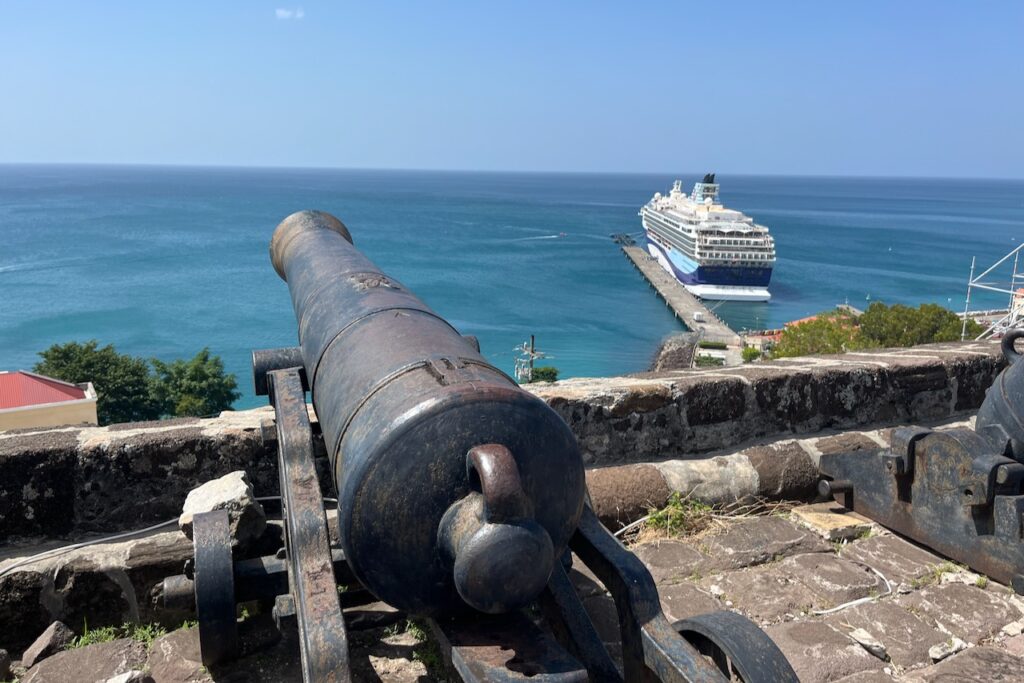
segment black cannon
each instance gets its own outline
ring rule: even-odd
[[[975,429],[932,430],[920,427],[903,427],[893,430],[890,449],[877,452],[868,451],[822,455],[819,467],[822,476],[819,491],[889,528],[1024,593],[1024,365],[1014,347],[1015,341],[1024,336],[1024,330],[1014,330],[1002,338],[1002,352],[1009,365],[998,377],[988,392],[976,418]]]
[[[187,573],[164,582],[165,601],[195,602],[204,662],[213,666],[240,654],[234,604],[244,600],[270,600],[278,627],[297,636],[305,681],[338,681],[350,679],[344,606],[379,599],[429,621],[453,668],[467,681],[721,681],[736,676],[748,681],[796,681],[792,668],[771,641],[752,622],[727,611],[670,624],[662,612],[650,572],[603,527],[587,504],[582,460],[573,434],[554,411],[484,359],[474,338],[465,337],[397,281],[381,272],[353,246],[348,229],[332,215],[305,211],[286,218],[274,233],[270,249],[273,266],[288,285],[298,323],[300,347],[253,352],[256,393],[269,395],[275,410],[286,546],[276,556],[232,561],[225,512],[201,514],[194,519],[195,562]],[[599,637],[568,577],[573,552],[612,593],[618,613],[623,647],[621,672]],[[311,393],[337,496],[340,547],[331,547],[313,455],[313,432],[304,397]],[[362,587],[339,594],[338,585]]]

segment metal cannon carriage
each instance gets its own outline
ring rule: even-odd
[[[396,280],[383,273],[353,246],[348,229],[330,214],[309,211],[292,214],[276,228],[270,248],[274,269],[287,282],[298,324],[299,347],[253,352],[253,374],[257,394],[268,395],[275,412],[285,545],[276,555],[233,561],[225,512],[199,514],[194,521],[195,560],[187,574],[165,581],[165,599],[195,602],[204,663],[215,666],[241,654],[235,604],[258,599],[270,606],[281,634],[298,639],[304,681],[350,681],[345,606],[379,599],[428,621],[452,668],[466,681],[797,681],[791,666],[762,630],[740,615],[722,611],[670,624],[662,612],[654,582],[646,567],[603,527],[588,504],[582,460],[573,434],[550,408],[484,359],[474,338],[464,336]],[[585,563],[614,597],[621,634],[621,671],[599,636],[567,574],[572,561]],[[332,547],[314,456],[314,434],[305,401],[309,390],[330,465],[331,485],[337,496],[340,547]],[[339,594],[338,585],[362,587]]]

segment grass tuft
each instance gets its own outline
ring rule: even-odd
[[[679,492],[673,492],[666,506],[659,510],[651,509],[646,523],[648,528],[663,532],[669,536],[680,536],[694,534],[707,528],[711,522],[712,507],[699,501],[683,497]]]

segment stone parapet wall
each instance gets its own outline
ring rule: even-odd
[[[762,439],[866,426],[938,421],[957,413],[976,410],[1003,363],[995,342],[935,345],[885,352],[793,359],[715,371],[687,371],[596,379],[575,379],[529,388],[552,405],[575,432],[589,466],[693,457]],[[277,455],[261,441],[260,422],[274,416],[269,408],[225,413],[214,419],[189,419],[88,428],[74,427],[36,431],[0,432],[0,543],[19,537],[59,537],[93,531],[104,532],[135,528],[176,517],[190,488],[234,470],[246,470],[258,496],[278,495]],[[327,496],[332,483],[321,458],[321,479]]]
[[[748,441],[785,434],[808,434],[827,429],[842,430],[865,426],[937,421],[959,413],[978,410],[989,386],[1004,365],[997,342],[930,344],[913,348],[841,355],[793,358],[726,369],[680,371],[595,379],[573,379],[529,388],[549,403],[570,426],[579,440],[588,466],[686,457],[732,447]]]

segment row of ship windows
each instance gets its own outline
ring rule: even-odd
[[[674,235],[668,234],[663,234],[665,233],[664,229],[657,229],[662,226],[654,225],[656,229],[657,234],[668,243],[681,251],[685,254],[692,257],[693,255],[693,250],[692,245],[688,246],[685,246],[676,239]]]
[[[735,260],[739,259],[750,260],[770,260],[774,257],[768,253],[763,254],[749,253],[739,254],[724,252],[712,252],[706,254],[700,255],[705,258],[712,258],[726,260]]]
[[[709,243],[716,246],[727,245],[754,247],[759,246],[766,246],[767,242],[766,240],[710,240]]]
[[[663,221],[656,220],[651,222],[658,234],[671,243],[679,248],[685,248],[680,245],[686,245],[685,250],[692,253],[693,245],[693,240],[683,234],[666,227]]]

